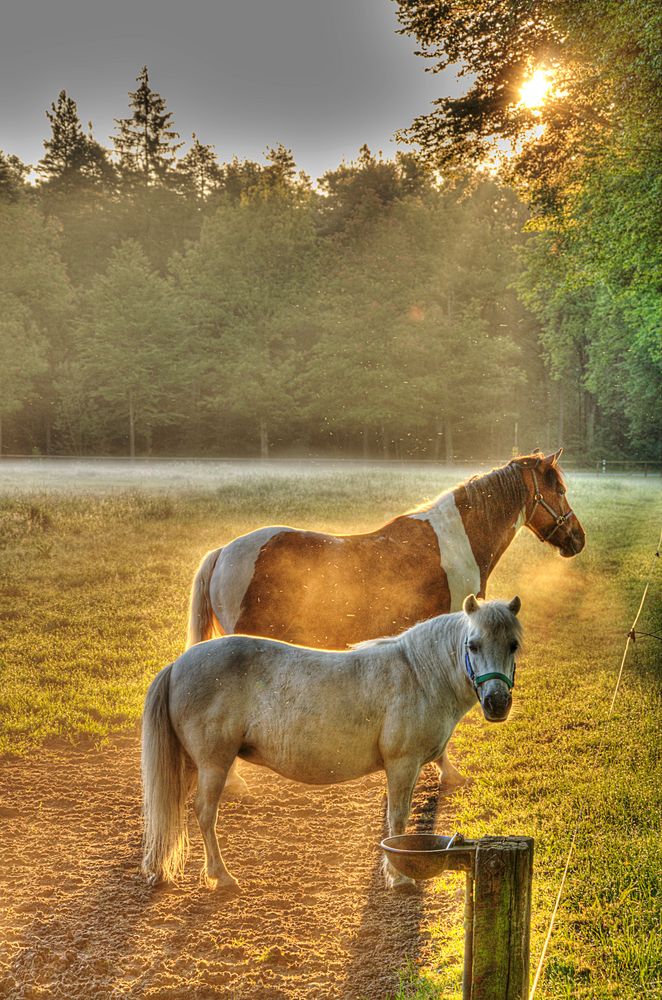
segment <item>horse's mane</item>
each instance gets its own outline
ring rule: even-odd
[[[444,491],[431,500],[424,502],[411,510],[407,511],[408,515],[426,512],[436,505],[443,496],[465,489],[467,500],[467,506],[476,508],[488,521],[494,509],[494,497],[506,508],[523,506],[526,496],[526,490],[521,472],[521,465],[528,460],[535,460],[539,455],[518,456],[504,465],[494,468],[486,473],[474,475]]]
[[[454,490],[458,508],[475,509],[483,523],[490,527],[495,514],[501,511],[510,511],[523,508],[527,494],[520,466],[516,459],[503,466],[495,468],[482,475],[473,476]]]
[[[349,644],[348,649],[353,650],[377,646],[392,644],[400,640],[404,633],[400,633],[398,634],[374,638]]]

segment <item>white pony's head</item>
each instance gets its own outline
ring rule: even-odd
[[[479,700],[486,720],[494,722],[506,721],[512,702],[511,692],[514,685],[516,656],[521,644],[522,629],[517,617],[521,604],[519,597],[514,597],[509,603],[497,601],[480,603],[473,593],[464,600],[463,608],[467,621],[465,644],[463,656],[468,681],[472,684]]]

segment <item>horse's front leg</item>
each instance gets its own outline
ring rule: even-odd
[[[419,774],[421,764],[419,760],[400,759],[385,764],[387,777],[388,795],[388,811],[387,815],[389,835],[396,836],[405,833],[411,806],[412,793]],[[399,872],[392,865],[384,856],[383,867],[387,888],[406,887],[415,886],[415,881]]]
[[[205,872],[208,879],[215,881],[217,888],[239,890],[239,885],[227,869],[222,858],[215,829],[219,803],[229,769],[229,765],[224,767],[214,767],[210,766],[200,767],[198,773],[198,783],[194,803],[194,809],[202,835],[205,847],[206,863]]]
[[[442,793],[448,794],[465,784],[467,780],[461,773],[452,763],[449,757],[446,749],[440,757],[435,762],[440,772],[440,777],[439,786]]]

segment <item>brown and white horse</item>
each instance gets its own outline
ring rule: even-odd
[[[337,535],[282,526],[260,527],[205,555],[194,579],[191,592],[187,647],[217,635],[237,633],[266,636],[288,642],[339,650],[353,643],[400,632],[419,621],[458,610],[469,592],[484,598],[488,577],[522,525],[568,558],[582,551],[585,541],[583,528],[567,503],[564,479],[557,464],[562,450],[554,454],[521,456],[483,475],[473,477],[421,507],[398,516],[379,529],[365,534]]]
[[[546,457],[539,453],[519,457],[483,475],[473,477],[421,507],[398,516],[372,533],[339,535],[280,526],[256,529],[205,555],[192,583],[187,648],[216,635],[243,634],[263,636],[287,642],[337,650],[361,641],[402,632],[421,620],[460,610],[467,593],[485,597],[488,577],[520,528],[526,526],[541,540],[558,549],[562,556],[572,557],[584,549],[584,530],[567,502],[565,484],[557,462],[563,449]],[[462,778],[444,753],[442,779],[448,787],[459,783]],[[226,790],[241,793],[245,788],[233,765]]]

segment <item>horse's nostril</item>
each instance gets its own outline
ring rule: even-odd
[[[490,714],[494,714],[497,708],[497,699],[490,693],[485,700],[486,706]]]
[[[504,716],[509,711],[512,704],[512,696],[509,694],[506,700],[495,694],[490,693],[485,697],[484,704],[484,708],[490,716]]]

